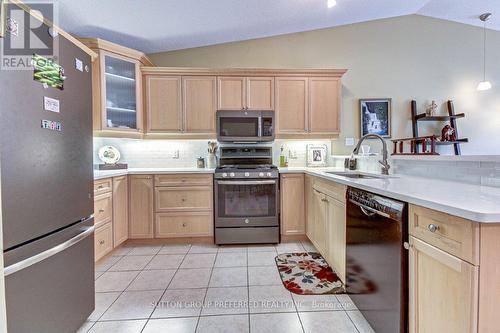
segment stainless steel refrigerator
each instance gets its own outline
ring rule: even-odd
[[[85,66],[91,67],[90,57],[63,37],[57,36],[59,40],[59,58],[57,63],[63,67],[66,78],[63,90],[47,87],[35,80],[33,70],[12,71],[0,70],[0,99],[1,179],[5,276],[6,291],[7,323],[9,333],[45,332],[50,333],[75,332],[94,310],[94,231],[93,222],[92,109],[91,71],[86,71]],[[52,111],[46,111],[44,101],[46,97],[59,101],[59,113],[52,105]],[[61,126],[46,126],[47,123]]]

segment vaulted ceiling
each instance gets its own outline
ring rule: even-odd
[[[327,0],[83,0],[59,0],[59,23],[65,30],[80,36],[101,38],[149,53],[174,50],[271,36],[337,26],[346,24],[412,14],[419,14],[469,24],[481,26],[478,16],[485,12],[492,12],[493,16],[487,26],[492,29],[500,30],[500,0],[337,0],[337,5],[331,8],[327,8]]]

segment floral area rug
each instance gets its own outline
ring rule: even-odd
[[[290,292],[303,295],[336,294],[341,294],[345,292],[343,283],[337,275],[319,253],[311,252],[309,253],[292,253],[280,254],[275,259],[283,284]]]

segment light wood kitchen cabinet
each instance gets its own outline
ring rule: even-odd
[[[175,211],[207,211],[212,209],[212,199],[213,195],[211,186],[201,186],[197,187],[189,186],[184,187],[156,187],[155,192],[156,212]]]
[[[346,207],[345,198],[346,188],[344,185],[310,176],[306,176],[306,205],[307,209],[306,230],[307,236],[331,267],[335,270],[342,281],[346,282]]]
[[[210,174],[166,174],[162,175],[155,175],[155,238],[198,237],[209,237],[213,236],[214,221],[213,212],[213,176]]]
[[[326,196],[327,203],[326,226],[326,247],[325,258],[329,264],[333,267],[342,281],[346,282],[346,204],[329,196]]]
[[[158,238],[185,237],[202,237],[213,236],[213,216],[211,211],[203,211],[199,212],[180,212],[158,213],[156,215],[156,232],[155,236]]]
[[[97,261],[113,250],[113,238],[112,223],[108,223],[103,225],[95,230],[94,239],[94,260]]]
[[[341,88],[341,82],[339,78],[317,77],[278,77],[276,80],[276,110],[278,119],[277,124],[277,132],[278,136],[291,137],[298,135],[306,138],[320,135],[325,136],[337,136],[340,132]]]
[[[180,76],[163,76],[159,77],[153,76],[145,76],[145,80],[146,88],[145,92],[147,125],[147,132],[164,132],[179,133],[183,131],[182,89],[182,81]]]
[[[102,179],[94,181],[94,196],[97,196],[101,194],[111,192],[112,190],[112,182],[111,178],[106,178],[108,179]]]
[[[153,177],[150,175],[132,175],[129,180],[130,182],[130,190],[129,197],[130,201],[129,208],[129,238],[153,238],[154,234],[154,225],[153,206],[154,196]]]
[[[275,79],[276,81],[276,106],[277,128],[277,134],[300,134],[307,133],[308,129],[308,125],[307,121],[308,117],[308,85],[309,81],[307,77],[279,77]]]
[[[245,77],[234,77],[217,77],[218,87],[218,110],[242,110],[246,108],[246,102]]]
[[[113,212],[112,192],[107,192],[109,193],[104,193],[94,197],[94,223],[97,228],[105,224],[112,222]]]
[[[315,211],[313,217],[313,232],[311,241],[319,252],[324,255],[327,251],[326,243],[327,221],[327,216],[326,195],[321,192],[313,187],[313,203],[312,207]]]
[[[93,126],[95,135],[114,135],[140,138],[143,131],[143,115],[141,65],[152,66],[151,61],[141,52],[100,39],[90,38],[83,38],[79,40],[98,54],[98,58],[94,60],[92,64]]]
[[[281,235],[305,235],[305,210],[304,203],[305,205],[304,194],[304,174],[280,174],[281,204]]]
[[[185,131],[192,133],[202,133],[211,134],[215,133],[215,119],[217,102],[216,85],[216,76],[190,76],[182,78],[183,90],[183,107],[185,126]]]
[[[313,78],[309,78],[309,126],[308,128],[310,133],[325,134],[340,133],[340,123],[341,97],[341,81],[337,78],[311,77]]]
[[[275,94],[274,87],[275,86],[274,77],[247,77],[246,80],[246,110],[257,110],[274,111],[275,106],[274,103]]]
[[[478,268],[427,243],[410,235],[409,274],[410,333],[428,333],[443,332],[466,333],[477,332],[478,276]]]
[[[226,77],[218,77],[218,110],[274,110],[274,77],[243,77],[230,76]]]
[[[314,177],[309,175],[305,175],[305,202],[306,218],[305,222],[306,226],[306,234],[310,241],[314,236],[314,223],[313,225],[315,211],[313,205],[314,198],[313,193]]]
[[[122,176],[113,178],[113,243],[113,247],[117,247],[121,244],[128,239],[128,176]]]

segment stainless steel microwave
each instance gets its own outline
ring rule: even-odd
[[[217,138],[219,142],[231,142],[235,143],[240,142],[244,143],[255,142],[265,142],[274,141],[275,136],[274,129],[274,111],[257,111],[239,110],[237,111],[217,111]]]

